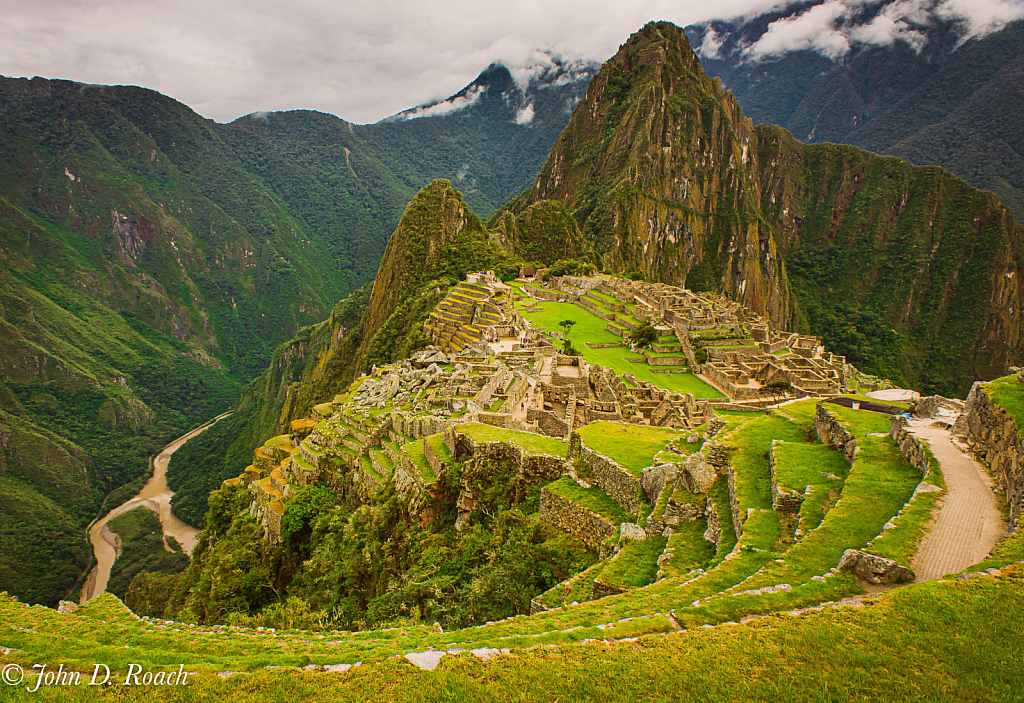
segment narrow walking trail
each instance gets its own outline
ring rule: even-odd
[[[1006,527],[992,488],[992,481],[985,469],[970,455],[961,451],[952,443],[950,430],[932,426],[933,420],[913,420],[908,428],[915,435],[927,442],[941,467],[947,491],[932,529],[922,542],[911,564],[918,581],[933,579],[962,570],[984,559],[1005,533]]]

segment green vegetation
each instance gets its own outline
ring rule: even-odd
[[[588,363],[612,368],[619,374],[632,374],[639,380],[643,380],[670,391],[685,393],[693,393],[696,398],[716,399],[725,398],[723,394],[691,373],[658,374],[653,372],[647,364],[630,363],[626,360],[629,355],[627,346],[595,349],[588,348],[584,343],[599,344],[622,342],[622,338],[606,330],[607,322],[582,308],[568,303],[556,303],[545,300],[541,311],[525,310],[517,300],[516,306],[520,313],[536,327],[554,331],[560,321],[570,316],[578,323],[573,329],[572,336],[578,343],[574,345]]]
[[[469,423],[458,426],[458,430],[478,442],[487,442],[500,441],[513,443],[530,452],[564,457],[568,456],[568,444],[560,439],[532,433],[513,431],[479,423]]]
[[[639,541],[627,541],[601,572],[600,581],[611,586],[628,590],[645,586],[654,581],[658,571],[657,561],[666,547],[667,539],[662,537],[652,537]]]
[[[617,422],[599,421],[578,428],[577,433],[584,444],[598,453],[610,457],[639,478],[643,468],[650,466],[654,456],[665,448],[667,443],[678,438],[680,433],[676,430]]]
[[[614,525],[629,521],[630,517],[623,509],[602,491],[597,488],[583,488],[569,476],[564,476],[557,481],[547,484],[544,488],[554,494],[567,499],[605,518]]]
[[[1011,375],[994,380],[985,385],[983,389],[990,397],[993,403],[1010,415],[1019,433],[1024,432],[1024,384],[1016,380],[1016,375]]]
[[[166,652],[198,673],[181,696],[196,695],[230,701],[247,701],[257,697],[297,700],[326,695],[339,699],[415,700],[456,695],[456,699],[593,699],[631,701],[655,691],[681,700],[699,700],[696,691],[757,701],[813,699],[842,679],[831,698],[842,702],[866,698],[1011,701],[1016,698],[1015,678],[1005,675],[1024,665],[1024,657],[1013,643],[1024,621],[1017,604],[1024,595],[1020,567],[1013,567],[1008,578],[918,583],[868,599],[867,607],[831,609],[798,617],[779,615],[745,625],[691,631],[681,635],[647,636],[636,642],[579,644],[596,629],[587,627],[572,633],[557,633],[568,646],[528,650],[483,662],[468,654],[445,657],[436,671],[421,671],[400,660],[371,659],[355,635],[337,633],[340,644],[293,633],[178,632],[161,624],[134,621],[111,597],[103,597],[70,618],[2,600],[0,621],[28,630],[6,630],[9,645],[26,651],[11,659],[27,667],[36,662],[61,662],[90,672],[94,660],[104,660],[119,677],[135,662],[154,669],[166,668]],[[262,669],[268,665],[293,667],[305,661],[334,664],[347,659],[344,651],[356,646],[364,663],[345,676]],[[396,632],[378,644],[403,652],[416,633],[412,628]],[[619,624],[616,637],[643,635],[645,625],[666,627],[653,619]],[[153,692],[144,686],[121,690],[124,700],[149,700]],[[92,692],[84,688],[64,692],[68,698],[91,698]],[[224,670],[254,672],[223,679],[212,674]],[[914,653],[914,668],[906,667],[908,652]],[[130,651],[118,648],[125,640],[133,643]]]
[[[715,554],[715,545],[705,540],[704,535],[706,524],[704,520],[695,520],[672,526],[673,534],[668,538],[666,547],[672,550],[672,558],[663,563],[662,568],[667,578],[684,576],[699,568],[705,568],[709,565]]]

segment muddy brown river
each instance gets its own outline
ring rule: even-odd
[[[186,442],[231,413],[226,412],[186,434],[164,447],[154,460],[154,474],[137,495],[108,513],[89,527],[89,537],[97,562],[83,587],[80,597],[80,603],[85,603],[102,593],[106,589],[112,567],[117,557],[119,538],[106,527],[109,521],[138,507],[145,507],[156,513],[162,526],[165,548],[172,552],[166,541],[167,536],[173,537],[181,546],[186,554],[190,555],[197,541],[198,530],[173,515],[170,504],[174,492],[169,489],[166,478],[167,467],[172,454]]]

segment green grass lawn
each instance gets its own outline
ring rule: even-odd
[[[1015,375],[1010,375],[992,381],[981,388],[988,394],[993,402],[1012,417],[1016,426],[1018,433],[1024,433],[1024,384],[1015,380]]]
[[[652,373],[646,364],[629,363],[626,359],[630,353],[627,346],[599,349],[591,349],[585,346],[584,342],[595,344],[623,342],[622,338],[613,334],[606,329],[607,322],[586,310],[573,304],[542,301],[543,310],[539,312],[530,312],[517,305],[522,315],[535,326],[543,328],[550,332],[560,332],[559,322],[566,319],[576,320],[576,324],[568,336],[588,363],[613,368],[618,374],[631,373],[639,380],[646,381],[666,390],[684,393],[692,393],[696,398],[721,399],[727,396],[691,373],[667,374]]]
[[[569,476],[565,476],[554,482],[547,484],[544,488],[550,492],[565,498],[606,518],[613,524],[617,524],[629,521],[630,517],[623,509],[602,491],[597,488],[584,488],[577,483]]]
[[[477,441],[499,441],[512,442],[531,452],[541,454],[547,454],[564,457],[568,456],[568,443],[556,438],[531,433],[509,430],[479,423],[468,423],[463,425],[459,425],[457,429]]]
[[[651,465],[653,457],[665,448],[668,442],[680,437],[681,433],[675,430],[609,421],[599,421],[581,427],[577,431],[584,444],[597,452],[613,459],[636,476],[640,477],[643,468]]]
[[[658,573],[657,561],[664,550],[667,539],[662,537],[651,537],[645,540],[627,542],[601,572],[600,580],[608,585],[626,589],[639,588],[652,582]]]

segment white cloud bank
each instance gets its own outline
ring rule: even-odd
[[[928,40],[920,30],[939,19],[956,22],[960,28],[963,42],[999,30],[1009,22],[1024,18],[1024,0],[898,0],[888,3],[868,22],[859,19],[865,11],[883,4],[882,0],[829,0],[795,15],[772,22],[765,33],[755,42],[744,49],[746,55],[753,60],[782,55],[791,51],[812,50],[836,61],[847,54],[854,43],[886,46],[902,40],[918,52]],[[712,37],[707,49],[702,45],[701,53],[708,57],[717,57],[720,46],[717,37]]]
[[[789,0],[561,0],[524,0],[514,3],[481,3],[476,0],[381,0],[371,3],[348,0],[294,0],[288,4],[269,0],[111,0],[89,3],[78,0],[0,0],[0,75],[73,79],[85,83],[142,85],[175,97],[205,116],[222,121],[258,111],[317,109],[357,122],[375,121],[415,105],[427,105],[457,93],[493,61],[504,62],[521,85],[543,69],[545,52],[582,61],[604,61],[629,35],[654,18],[682,25],[764,12]],[[773,29],[771,51],[784,51],[788,45],[807,46],[832,54],[842,50],[842,41],[888,41],[891,36],[910,40],[897,15],[881,21],[860,39],[828,30],[828,9],[816,11],[809,23]],[[967,35],[978,36],[1019,16],[1022,0],[942,0],[933,11],[962,22]],[[811,33],[811,26],[822,27],[822,37]],[[903,0],[916,8],[925,0]]]

